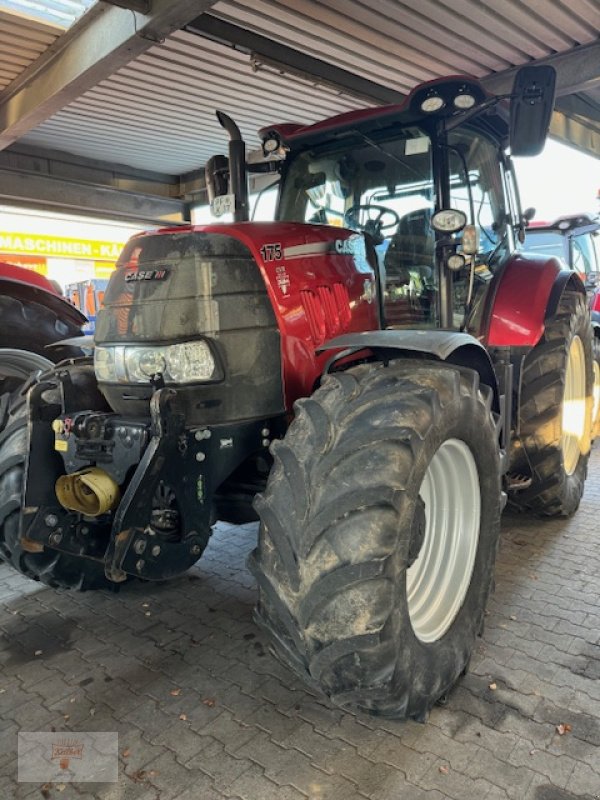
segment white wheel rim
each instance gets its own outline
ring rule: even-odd
[[[598,421],[598,417],[600,409],[600,366],[594,358],[593,366],[594,374],[593,399],[593,414],[592,419],[595,426]]]
[[[32,352],[6,348],[0,348],[0,379],[11,377],[21,378],[25,380],[33,373],[37,371],[44,371],[54,366],[53,362],[42,356]]]
[[[567,475],[573,474],[577,466],[582,450],[582,445],[585,433],[586,393],[586,383],[585,354],[582,342],[579,336],[575,336],[570,345],[567,363],[562,412],[562,425],[561,446],[563,458],[563,465]]]
[[[476,463],[469,447],[461,440],[449,439],[440,446],[430,463],[418,492],[425,505],[425,533],[418,557],[406,572],[406,586],[408,610],[414,632],[418,639],[427,643],[439,640],[450,627],[462,606],[471,581],[479,537],[481,509],[480,483]]]

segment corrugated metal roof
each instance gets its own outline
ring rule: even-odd
[[[88,10],[91,6],[95,4],[97,0],[45,0],[41,2],[37,0],[0,0],[0,9],[16,16],[55,26],[64,30],[68,28]]]
[[[333,0],[221,0],[211,10],[215,15],[367,78],[405,91],[422,81],[455,73],[465,73],[480,77],[597,40],[600,32],[600,6],[597,0],[501,0]]]
[[[362,100],[261,64],[255,73],[250,56],[228,46],[181,31],[139,57],[23,137],[23,142],[144,168],[179,174],[202,165],[211,154],[225,151],[227,141],[214,116],[215,107],[233,115],[250,145],[256,144],[256,129],[270,122],[297,120],[307,123],[365,105]],[[597,42],[600,32],[600,4],[594,0],[376,0],[220,0],[211,10],[211,14],[325,62],[404,93],[422,81],[454,73],[467,73],[482,78],[537,59]]]
[[[49,2],[37,2],[25,0],[0,0],[0,92],[4,89],[44,52],[69,27],[90,7],[94,4],[96,0],[57,0]]]
[[[183,32],[178,32],[102,82],[20,140],[27,143],[168,173],[179,174],[201,167],[210,156],[218,152],[226,152],[227,136],[218,124],[215,114],[217,108],[231,115],[239,125],[249,147],[258,146],[257,129],[275,121],[314,121],[365,105],[354,98],[346,97],[327,87],[315,86],[308,81],[263,67],[255,72],[250,57],[223,45]]]
[[[0,91],[7,87],[23,70],[33,62],[57,39],[61,32],[56,28],[31,20],[26,20],[0,10]]]

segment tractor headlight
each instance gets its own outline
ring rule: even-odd
[[[99,382],[132,384],[136,383],[147,384],[154,375],[161,373],[166,384],[183,384],[208,381],[219,377],[216,363],[209,346],[205,341],[200,340],[164,346],[97,346],[94,352],[95,372]]]
[[[127,347],[124,349],[125,363],[125,369],[127,376],[129,382],[145,383],[155,375],[161,373],[166,380],[167,365],[164,353],[164,348],[155,348]]]
[[[94,350],[94,365],[96,377],[99,382],[111,382],[116,380],[115,373],[115,352],[116,348],[106,347],[96,347]]]
[[[210,380],[215,374],[215,363],[211,352],[207,344],[202,341],[173,345],[167,348],[166,358],[170,380],[175,383],[186,383]]]

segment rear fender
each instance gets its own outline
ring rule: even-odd
[[[481,338],[488,347],[534,347],[542,337],[545,327],[545,320],[555,313],[561,297],[567,286],[585,295],[584,285],[576,273],[563,269],[559,260],[553,257],[549,258],[517,255],[509,260],[497,278],[498,283],[491,301],[491,307],[487,315],[488,325]]]
[[[467,367],[479,373],[480,381],[493,391],[493,410],[500,414],[500,402],[498,382],[490,356],[482,344],[471,335],[458,332],[435,330],[384,330],[347,334],[336,338],[319,347],[319,352],[334,350],[338,351],[327,363],[325,372],[329,372],[342,361],[347,366],[357,359],[358,354],[366,350],[371,351],[377,360],[386,361],[398,358],[410,358],[427,359]]]

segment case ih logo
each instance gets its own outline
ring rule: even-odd
[[[164,280],[169,277],[170,271],[166,269],[157,269],[153,270],[131,270],[125,273],[125,282],[147,281],[152,280]]]

